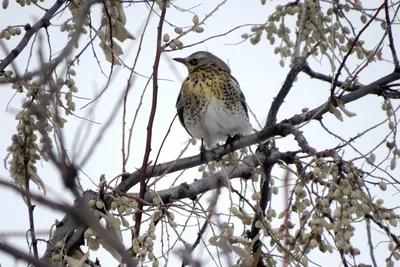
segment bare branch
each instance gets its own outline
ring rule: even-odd
[[[167,4],[167,0],[162,1],[162,10],[159,22],[157,33],[157,47],[156,54],[154,62],[153,71],[153,87],[152,104],[147,127],[147,133],[145,153],[143,159],[142,167],[140,174],[140,191],[139,198],[142,199],[144,198],[146,191],[146,171],[148,164],[150,154],[151,150],[151,145],[153,130],[153,124],[157,107],[158,93],[158,75],[160,58],[163,51],[163,49],[161,45],[162,41],[162,36],[163,24],[165,19]],[[135,235],[139,237],[141,223],[143,203],[139,201],[139,205],[137,210],[135,226]]]
[[[298,74],[305,68],[307,64],[306,59],[305,57],[300,57],[295,59],[294,59],[292,63],[292,66],[288,74],[283,85],[278,94],[274,100],[269,110],[269,111],[266,122],[264,127],[267,127],[272,125],[276,123],[276,117],[279,109],[290,90]]]
[[[50,21],[53,16],[61,7],[67,0],[57,0],[51,8],[47,10],[47,11],[41,19],[32,26],[31,27],[28,23],[25,27],[26,32],[25,34],[19,43],[4,59],[0,61],[0,72],[4,70],[14,59],[16,59],[26,46],[33,35],[38,32],[42,28],[46,28],[50,25]]]
[[[389,9],[389,5],[388,0],[385,0],[385,17],[387,25],[387,29],[389,40],[389,45],[392,55],[394,66],[395,69],[399,69],[400,68],[399,61],[398,59],[394,41],[392,30],[392,22],[390,18]],[[398,6],[396,11],[393,17],[396,17],[400,6]]]
[[[2,251],[18,259],[21,259],[28,263],[33,264],[37,267],[54,267],[59,266],[50,263],[44,262],[21,251],[21,250],[11,246],[3,242],[0,242],[0,251]]]
[[[351,47],[350,48],[344,57],[337,71],[331,87],[331,98],[332,102],[334,100],[335,84],[337,83],[338,79],[341,74],[341,70],[343,69],[346,64],[346,62],[354,48],[358,42],[359,39],[362,34],[368,27],[377,16],[381,10],[385,5],[386,0],[377,10],[373,16],[364,26],[357,35],[354,40]]]

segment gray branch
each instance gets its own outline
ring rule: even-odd
[[[51,8],[47,10],[43,17],[32,26],[31,27],[28,23],[25,27],[25,31],[26,30],[25,34],[18,44],[4,59],[0,61],[0,72],[4,71],[7,66],[14,61],[27,45],[32,36],[36,33],[42,28],[47,28],[50,24],[50,20],[66,1],[67,0],[57,0]]]

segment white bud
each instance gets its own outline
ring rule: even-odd
[[[169,34],[164,34],[163,39],[164,42],[169,42],[170,41],[170,37]]]
[[[182,28],[178,27],[177,27],[174,29],[175,33],[180,34],[183,32]]]
[[[194,24],[198,24],[199,23],[199,19],[198,15],[194,15],[192,19],[192,21]]]

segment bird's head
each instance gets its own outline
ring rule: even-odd
[[[226,63],[211,53],[204,51],[199,51],[201,52],[196,52],[185,58],[174,58],[173,60],[183,64],[187,67],[189,73],[193,72],[194,71],[200,67],[210,65],[216,67],[229,73],[230,73],[230,69]]]

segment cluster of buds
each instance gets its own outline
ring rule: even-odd
[[[66,92],[64,97],[66,102],[65,109],[66,115],[68,115],[73,112],[75,111],[76,107],[75,103],[73,100],[73,95],[77,93],[78,92],[78,88],[73,77],[76,76],[76,72],[73,68],[73,62],[68,62],[69,67],[65,81],[64,82],[61,78],[57,79],[57,83],[59,90],[60,88],[61,90],[60,85],[61,87],[65,85],[67,87],[68,91]],[[62,91],[58,90],[58,94]]]
[[[92,209],[94,217],[99,220],[103,218],[107,225],[107,230],[113,235],[120,241],[122,242],[121,220],[117,217],[111,214],[104,202],[100,199],[91,199],[88,203],[88,207]],[[100,243],[105,249],[109,248],[108,244],[103,242],[102,238],[95,232],[89,228],[84,232],[84,238],[86,239],[88,247],[93,250],[98,250]]]
[[[128,221],[126,220],[124,216],[132,216],[132,221],[135,221],[135,216],[134,212],[135,212],[138,206],[137,200],[123,196],[121,197],[115,198],[115,199],[111,204],[111,209],[114,211],[118,211],[121,220],[124,227],[129,227],[130,225]]]
[[[28,6],[32,4],[33,3],[35,4],[39,1],[37,0],[17,0],[17,3],[21,5],[19,6],[23,6],[22,7],[26,5],[28,5]],[[39,0],[40,2],[44,2],[44,0]],[[4,8],[4,5],[3,6]]]
[[[139,261],[143,263],[146,259],[146,256],[148,260],[152,261],[152,265],[153,267],[157,267],[159,266],[159,262],[155,256],[154,251],[154,240],[156,240],[156,234],[155,232],[156,228],[154,223],[154,219],[155,217],[153,216],[149,225],[149,227],[147,231],[141,235],[136,238],[135,237],[132,241],[132,247],[133,253],[137,255],[139,260]]]
[[[386,99],[384,103],[382,105],[382,110],[385,111],[386,115],[388,119],[388,127],[391,131],[395,131],[396,129],[396,125],[395,120],[393,115],[394,113],[393,107],[389,100]],[[400,158],[400,149],[395,141],[389,142],[389,140],[386,144],[387,148],[391,151],[393,155],[391,160],[390,161],[390,169],[393,170],[396,168],[397,159]]]
[[[21,29],[18,27],[9,27],[1,31],[0,32],[0,39],[4,39],[8,40],[13,36],[20,35],[21,33]]]
[[[12,77],[13,73],[11,70],[8,70],[4,72],[0,72],[0,84],[3,83],[7,83],[10,79]]]
[[[171,49],[175,50],[178,49],[182,49],[183,47],[183,43],[179,39],[175,39],[171,40],[170,37],[171,36],[167,33],[163,35],[163,40]],[[175,33],[179,35],[183,34],[183,29],[180,27],[175,27],[174,30]],[[195,140],[194,137],[192,140]],[[196,141],[192,141],[194,142]]]
[[[203,27],[199,25],[199,19],[198,15],[195,14],[192,19],[192,21],[194,25],[194,32],[198,33],[202,33],[204,30],[204,28]]]
[[[135,40],[134,36],[127,30],[125,26],[126,22],[126,17],[124,8],[121,2],[115,1],[106,1],[102,11],[102,18],[101,20],[102,30],[98,31],[97,33],[101,41],[99,45],[103,52],[105,56],[106,60],[113,64],[120,65],[119,59],[117,58],[123,54],[123,49],[116,41],[124,42],[125,40],[130,39]]]
[[[53,97],[53,93],[59,99],[61,94],[61,89],[64,84],[63,80],[59,85],[58,82],[44,81],[42,77],[33,80],[30,73],[26,72],[24,78],[13,82],[12,87],[19,93],[25,93],[27,100],[22,106],[21,111],[17,114],[16,119],[18,121],[17,132],[12,138],[12,145],[7,149],[12,158],[8,163],[10,166],[10,173],[15,182],[23,186],[27,177],[45,190],[44,186],[37,173],[36,164],[42,159],[47,161],[46,151],[53,149],[53,141],[47,134],[52,132],[55,126],[59,127],[63,127],[66,120],[56,114],[53,110],[49,99]],[[0,75],[0,82],[9,83],[13,75],[12,71],[8,70]],[[42,134],[42,138],[38,139],[37,135],[39,130]],[[47,86],[52,90],[44,90]],[[47,68],[44,64],[43,68]]]
[[[17,133],[12,136],[12,144],[7,149],[12,158],[8,163],[10,166],[9,170],[14,182],[23,187],[25,186],[26,178],[28,176],[30,180],[35,183],[45,191],[45,187],[37,173],[37,169],[35,165],[43,156],[39,148],[37,144],[37,132],[39,121],[34,120],[33,113],[34,107],[36,104],[32,102],[26,102],[23,104],[23,108],[16,116],[16,120],[18,120]],[[48,142],[47,147],[51,146],[51,141]],[[44,161],[48,158],[43,157]],[[42,137],[41,141],[45,141]]]
[[[89,16],[86,14],[81,14],[82,7],[86,4],[87,4],[85,1],[81,0],[73,0],[75,1],[71,1],[70,5],[68,7],[70,12],[72,16],[72,22],[70,23],[66,22],[62,24],[60,28],[61,32],[67,31],[68,33],[68,38],[71,38],[76,35],[77,31],[79,31],[79,33],[86,34],[87,32],[85,28],[83,28],[77,29],[76,24],[77,21],[79,21],[80,17],[84,16],[83,19],[83,24],[84,26],[88,26],[90,22]],[[75,38],[74,41],[73,45],[75,48],[79,48],[78,38]]]
[[[234,252],[240,259],[241,266],[252,266],[253,258],[251,254],[251,250],[254,243],[243,237],[234,235],[234,226],[229,223],[225,222],[221,224],[221,229],[222,231],[220,235],[214,235],[209,238],[209,244],[218,248],[225,252],[230,253]]]
[[[345,13],[352,12],[359,12],[361,15],[361,21],[364,25],[368,21],[368,17],[365,13],[362,5],[360,1],[348,2],[341,3],[325,10],[322,9],[318,1],[296,1],[296,3],[290,3],[286,5],[277,5],[274,13],[270,15],[265,23],[251,28],[251,33],[246,33],[242,34],[242,38],[250,41],[251,44],[255,45],[259,43],[264,32],[266,33],[266,38],[272,46],[280,39],[279,45],[274,49],[275,54],[281,55],[280,66],[285,67],[285,58],[292,56],[294,45],[294,41],[291,39],[297,38],[297,35],[292,35],[290,29],[284,24],[288,22],[284,18],[290,16],[296,16],[296,26],[302,30],[298,33],[301,41],[304,44],[301,53],[302,57],[308,54],[317,43],[320,50],[314,50],[312,55],[316,56],[320,53],[325,54],[332,53],[333,49],[338,48],[341,52],[346,53],[351,49],[358,59],[376,60],[382,60],[382,53],[381,49],[373,50],[369,51],[364,48],[361,39],[355,46],[352,42],[353,38],[351,36],[352,32],[345,22],[339,21],[345,17]],[[385,20],[381,24],[382,29],[386,30],[387,26]],[[260,3],[265,4],[263,0]]]
[[[173,50],[182,49],[183,45],[182,41],[178,38],[173,39],[171,40],[170,36],[168,33],[163,35],[163,40],[166,44],[167,46]],[[202,23],[196,13],[192,18],[193,26],[189,29],[194,29],[192,30],[196,33],[203,33],[204,31],[204,27],[200,26],[202,25]],[[184,33],[182,28],[180,27],[175,27],[174,30],[175,33],[178,34],[178,37],[181,37]]]

